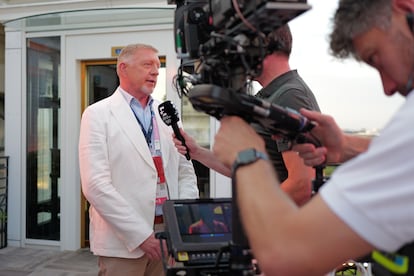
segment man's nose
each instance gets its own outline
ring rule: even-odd
[[[153,75],[157,75],[158,77],[159,73],[159,67],[157,66],[155,66],[152,68],[150,73]]]

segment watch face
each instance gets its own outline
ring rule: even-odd
[[[243,151],[238,154],[238,160],[237,160],[240,165],[247,164],[254,162],[259,159],[267,159],[266,155],[253,149],[248,149]]]
[[[245,164],[254,159],[255,153],[254,155],[253,149],[250,149],[246,150],[239,152],[237,160],[240,164]]]

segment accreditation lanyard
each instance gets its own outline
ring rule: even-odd
[[[152,148],[152,136],[154,125],[154,121],[155,117],[152,109],[152,106],[150,106],[151,116],[151,118],[149,126],[147,130],[145,130],[145,128],[141,121],[134,110],[135,109],[132,109],[135,116],[140,126],[145,138],[148,145],[151,150]]]
[[[168,199],[168,187],[166,181],[163,164],[161,152],[161,146],[158,127],[154,116],[153,120],[154,130],[154,148],[152,152],[154,163],[158,174],[156,194],[156,215],[162,215],[162,206],[164,202]]]
[[[144,135],[149,148],[151,152],[155,167],[156,167],[158,178],[157,177],[156,200],[156,215],[162,215],[162,205],[168,198],[168,189],[165,176],[162,159],[160,137],[158,127],[154,113],[151,104],[150,106],[151,116],[151,120],[147,131],[138,116],[135,110],[131,107],[134,114],[141,128]]]

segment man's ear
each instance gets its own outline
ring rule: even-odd
[[[404,15],[408,26],[412,34],[413,32],[414,34],[414,1],[412,0],[392,0],[392,8],[394,12],[396,12],[402,16]]]
[[[414,1],[410,0],[394,0],[392,1],[393,9],[395,10],[399,10],[404,12],[405,13],[410,13],[414,12]]]
[[[126,64],[123,62],[120,63],[116,66],[118,66],[117,70],[119,74],[121,74],[125,72]]]

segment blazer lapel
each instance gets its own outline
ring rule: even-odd
[[[118,88],[111,97],[110,111],[113,115],[122,129],[124,130],[124,133],[135,147],[144,160],[152,167],[155,167],[153,161],[150,151],[148,150],[148,146],[144,136],[140,127],[129,105],[119,90]]]

